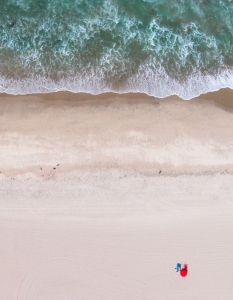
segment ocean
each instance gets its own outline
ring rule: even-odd
[[[203,93],[226,87],[233,88],[233,0],[1,0],[0,11],[0,92],[15,94],[44,93],[58,91],[85,92],[95,94],[107,92],[125,93],[130,92],[140,92],[159,97],[165,97],[171,95],[178,95],[184,99],[190,99]]]

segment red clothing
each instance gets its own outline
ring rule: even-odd
[[[188,271],[187,272],[187,268],[184,268],[180,270],[180,274],[183,278],[184,277],[186,276]]]

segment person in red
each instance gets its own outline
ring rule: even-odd
[[[188,271],[188,267],[187,264],[184,264],[183,268],[180,270],[180,275],[183,277],[187,276]]]

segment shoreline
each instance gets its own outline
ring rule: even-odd
[[[61,93],[65,92],[77,94],[87,94],[96,96],[104,94],[104,93],[121,95],[136,94],[143,94],[148,96],[162,99],[168,97],[179,97],[185,100],[190,100],[199,97],[207,93],[214,93],[222,90],[233,89],[232,81],[233,69],[226,69],[215,75],[196,73],[194,77],[188,77],[183,82],[167,76],[166,71],[160,69],[158,73],[152,74],[151,73],[147,74],[147,70],[142,71],[139,76],[121,79],[118,81],[114,80],[111,84],[106,82],[106,78],[100,78],[90,74],[73,76],[69,78],[62,78],[55,81],[50,78],[39,77],[33,78],[8,79],[3,77],[0,78],[1,83],[0,88],[0,93],[7,93],[13,95],[27,95]]]
[[[233,114],[233,90],[223,90],[213,94],[207,94],[189,101],[185,101],[175,96],[162,99],[147,96],[143,94],[129,94],[125,95],[111,94],[106,94],[95,96],[87,94],[75,94],[64,92],[23,96],[0,95],[0,154],[3,159],[0,168],[1,174],[11,177],[21,174],[30,173],[46,178],[73,176],[77,173],[99,172],[118,172],[128,174],[173,175],[190,173],[194,174],[207,172],[220,173],[233,173],[233,132],[232,128]]]
[[[37,93],[25,94],[17,94],[17,95],[9,93],[0,93],[0,97],[12,97],[16,98],[21,97],[32,97],[36,96],[46,100],[54,100],[64,98],[71,100],[81,101],[88,100],[96,100],[113,98],[114,97],[134,99],[142,98],[149,99],[155,99],[164,100],[168,99],[173,98],[179,99],[183,101],[194,101],[199,99],[203,99],[213,101],[229,108],[233,108],[233,89],[226,87],[228,88],[221,88],[217,90],[203,93],[190,99],[184,99],[176,94],[172,94],[168,96],[164,97],[156,97],[145,93],[137,92],[124,92],[120,93],[114,92],[105,92],[96,94],[81,92],[61,91]]]

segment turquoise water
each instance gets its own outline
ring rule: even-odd
[[[178,94],[187,100],[201,93],[216,90],[223,87],[233,88],[233,0],[94,0],[1,0],[0,29],[0,92],[19,94],[65,90],[80,92],[99,93],[108,91],[125,92],[143,92],[156,96],[162,97],[172,94]]]

